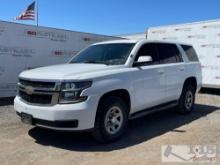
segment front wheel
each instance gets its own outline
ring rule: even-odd
[[[114,141],[122,136],[126,128],[128,120],[128,110],[127,106],[123,100],[117,97],[110,96],[110,97],[105,98],[100,104],[97,113],[93,135],[98,141],[103,142],[109,142]]]
[[[178,106],[180,113],[184,114],[192,112],[193,108],[194,108],[195,96],[195,91],[196,91],[195,87],[191,86],[193,85],[187,84],[185,86],[184,84],[183,90],[181,96],[179,100],[179,104]]]

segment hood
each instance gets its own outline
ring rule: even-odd
[[[80,79],[80,78],[83,74],[87,74],[101,71],[108,70],[121,67],[122,66],[109,66],[102,64],[63,64],[61,65],[56,65],[34,69],[22,72],[19,76],[21,78],[43,80],[53,80],[72,79]]]

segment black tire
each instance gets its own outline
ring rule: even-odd
[[[94,138],[99,141],[99,142],[104,143],[112,142],[118,139],[122,136],[126,129],[128,121],[128,107],[122,99],[118,97],[113,96],[109,96],[102,100],[101,101],[100,103],[97,111],[95,124],[93,133],[92,133]],[[111,120],[108,117],[115,108],[116,113],[120,108],[120,115],[122,116],[117,118],[119,119],[121,118],[122,120],[120,127],[113,126],[111,126],[117,129],[119,130],[114,133],[108,133],[111,131],[110,126],[106,126],[106,119],[107,119]],[[107,125],[113,125],[115,124],[111,123],[113,121],[109,121],[110,124]]]
[[[191,113],[194,107],[195,97],[195,92],[196,90],[194,86],[190,84],[185,84],[183,88],[181,96],[179,100],[178,108],[180,113],[182,114],[186,114]]]

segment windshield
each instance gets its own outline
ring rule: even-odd
[[[120,65],[125,64],[126,61],[128,56],[130,53],[134,45],[133,43],[119,43],[115,44],[106,44],[94,45],[89,47],[74,57],[70,62],[71,63],[94,63],[110,65]]]

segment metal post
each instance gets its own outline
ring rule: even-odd
[[[38,0],[36,0],[37,6],[37,27],[39,24],[38,20],[39,22],[39,11],[38,6],[39,8],[38,4]]]

